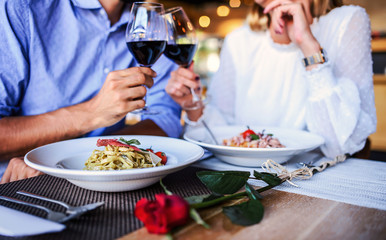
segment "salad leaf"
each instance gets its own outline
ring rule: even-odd
[[[252,140],[258,140],[261,138],[259,136],[255,134],[251,134],[250,136]]]
[[[138,145],[142,144],[136,139],[126,140],[125,139],[121,137],[119,140],[120,141],[126,144],[131,145]]]

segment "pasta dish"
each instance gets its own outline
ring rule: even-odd
[[[121,138],[120,140],[112,139],[98,139],[97,144],[98,147],[105,146],[105,150],[100,150],[96,149],[92,152],[91,156],[86,161],[84,170],[121,170],[137,168],[147,168],[161,166],[165,165],[166,161],[162,161],[162,159],[158,156],[150,149],[141,149],[137,147],[132,145],[134,142],[138,144],[140,143],[135,139],[127,141]]]
[[[248,127],[248,129],[242,133],[229,139],[224,139],[223,141],[223,145],[228,146],[238,147],[255,148],[284,148],[285,146],[281,144],[279,140],[278,139],[273,137],[273,134],[266,134],[265,135],[264,130],[260,133],[256,133]]]

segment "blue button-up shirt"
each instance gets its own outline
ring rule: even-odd
[[[23,116],[40,114],[83,102],[90,99],[98,93],[110,71],[123,69],[137,65],[127,48],[125,41],[125,32],[130,13],[128,5],[124,10],[120,20],[112,26],[105,11],[97,0],[0,0],[0,118],[8,116]],[[143,115],[142,119],[151,119],[170,136],[176,137],[180,135],[182,128],[180,124],[180,108],[168,95],[164,89],[170,74],[177,66],[170,61],[163,55],[152,68],[157,72],[154,85],[148,92],[147,103],[151,108],[155,108],[162,113],[158,115]],[[87,135],[92,136],[107,134],[124,126],[124,119],[111,127],[98,129]]]

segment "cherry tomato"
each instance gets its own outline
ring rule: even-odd
[[[161,158],[161,163],[165,165],[167,161],[167,157],[165,153],[163,152],[159,152],[161,151],[154,153],[159,157]]]
[[[256,134],[253,130],[249,129],[249,126],[248,129],[242,133],[243,138],[247,138],[245,137],[252,135],[256,135]]]
[[[150,152],[154,153],[154,150],[150,148],[146,149],[146,151],[150,151]]]

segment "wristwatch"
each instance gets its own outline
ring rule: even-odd
[[[326,52],[322,47],[319,52],[316,53],[311,56],[307,57],[302,60],[305,67],[309,66],[310,65],[321,63],[323,63],[327,62],[327,57]]]

